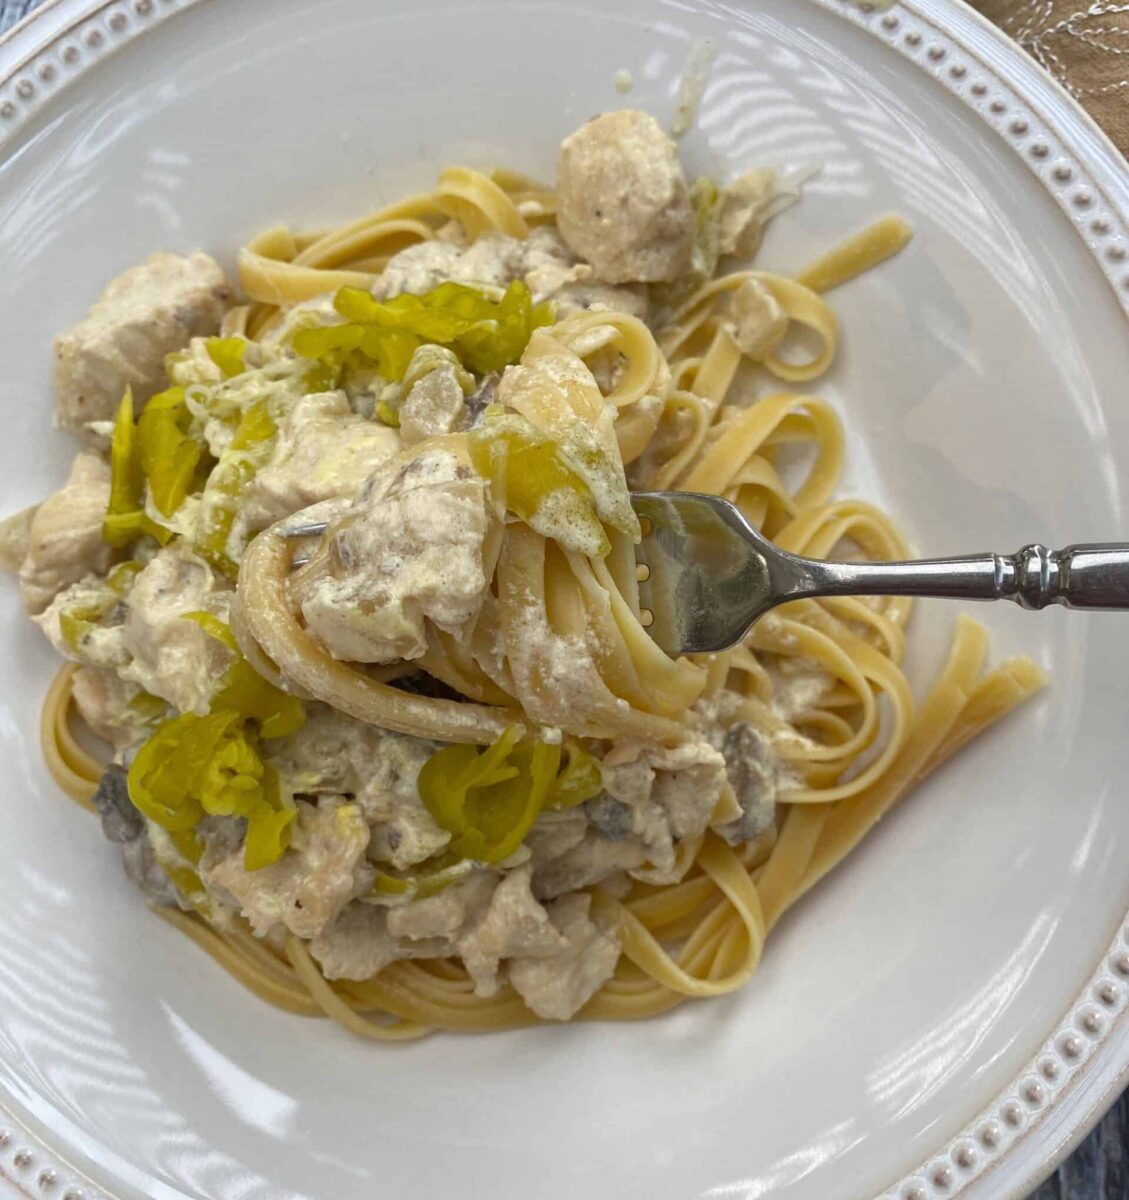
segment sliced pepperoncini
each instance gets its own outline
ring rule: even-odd
[[[574,807],[596,796],[602,788],[601,774],[597,760],[578,745],[571,744],[565,747],[567,762],[556,776],[544,805],[545,809],[553,811]]]
[[[235,576],[238,568],[230,552],[229,541],[242,495],[260,467],[269,456],[278,427],[263,400],[251,406],[243,415],[228,447],[211,473],[203,493],[199,535],[195,548],[206,561],[226,575]]]
[[[162,724],[140,748],[129,769],[128,782],[131,801],[150,820],[170,831],[185,831],[194,827],[205,811],[197,791],[197,784],[226,735],[240,722],[239,713],[221,712],[202,717],[185,714]]]
[[[144,478],[133,415],[133,401],[131,389],[127,388],[116,412],[111,443],[111,486],[109,503],[103,520],[102,535],[105,541],[116,548],[126,546],[144,534],[153,535],[162,546],[172,538],[172,532],[152,521],[143,510],[143,494]]]
[[[245,719],[253,719],[259,723],[261,735],[268,739],[284,736],[301,728],[305,721],[305,710],[298,698],[282,691],[261,676],[243,656],[229,627],[217,617],[205,611],[196,611],[185,614],[185,618],[196,622],[211,636],[237,654],[236,660],[221,678],[211,705],[213,711],[234,710]]]
[[[150,398],[137,423],[137,442],[142,469],[154,504],[163,516],[170,517],[177,511],[193,487],[197,468],[203,455],[203,446],[187,433],[191,418],[185,399],[185,388],[173,387]]]
[[[337,313],[345,319],[344,324],[298,330],[290,343],[298,354],[340,369],[359,359],[374,364],[383,378],[398,382],[404,378],[416,349],[427,343],[451,348],[465,367],[482,375],[518,361],[534,329],[552,322],[552,311],[547,304],[534,305],[526,284],[515,280],[497,302],[475,289],[450,281],[422,295],[403,293],[383,303],[361,288],[340,288],[333,303]]]
[[[497,500],[536,531],[582,553],[603,558],[612,548],[589,487],[557,443],[543,435],[529,422],[515,414],[509,413],[485,421],[468,434],[469,454],[476,471],[490,482]]]
[[[570,747],[568,764],[558,775],[562,756],[562,745],[542,741],[521,743],[519,727],[509,726],[497,741],[485,749],[462,745],[450,746],[434,753],[423,766],[417,783],[420,798],[437,824],[451,835],[448,853],[458,859],[482,863],[498,863],[517,851],[540,811],[545,808],[565,808],[582,802],[599,792],[599,771],[594,759],[578,747]],[[383,891],[401,892],[396,881],[383,884]]]
[[[244,866],[249,871],[257,870],[277,862],[289,844],[293,822],[297,814],[296,807],[282,807],[268,800],[251,811],[248,818],[248,826],[244,854]],[[273,790],[277,795],[278,789],[277,776],[268,765],[266,772],[265,788],[269,793],[273,777]]]
[[[242,337],[211,337],[206,340],[205,348],[212,361],[222,372],[226,378],[231,378],[242,373],[245,369],[245,354],[247,343]]]
[[[472,873],[477,867],[474,862],[447,852],[433,860],[420,864],[411,875],[404,875],[391,872],[386,869],[378,871],[371,894],[375,896],[395,896],[413,900],[426,898],[437,894]]]
[[[103,539],[111,545],[121,547],[128,545],[144,534],[151,535],[163,546],[175,536],[171,530],[154,521],[145,513],[143,496],[145,481],[142,441],[133,417],[133,401],[131,389],[127,388],[116,413],[111,442],[111,492],[102,530]]]
[[[188,713],[161,724],[138,752],[128,774],[130,799],[144,815],[189,845],[194,827],[205,814],[246,818],[248,822],[243,862],[247,870],[255,870],[277,861],[288,845],[296,808],[283,798],[278,772],[262,758],[258,739],[282,736],[299,728],[306,718],[301,703],[261,678],[241,655],[228,626],[212,614],[200,611],[185,615],[238,655],[223,676],[207,717]],[[177,847],[190,857],[178,840]]]

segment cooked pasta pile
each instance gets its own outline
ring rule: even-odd
[[[455,246],[460,256],[569,232],[558,193],[507,171],[444,170],[434,192],[408,198],[338,230],[261,233],[239,254],[239,281],[248,303],[228,310],[208,366],[199,337],[168,378],[211,387],[208,412],[187,405],[166,450],[193,461],[180,472],[183,494],[171,515],[153,501],[178,485],[150,470],[146,492],[124,500],[120,409],[110,506],[143,573],[165,534],[210,565],[207,586],[184,588],[195,656],[219,656],[220,681],[194,710],[146,678],[128,732],[104,720],[175,901],[156,909],[264,1000],[296,1013],[330,1015],[355,1035],[393,1040],[437,1029],[480,1031],[575,1015],[578,1019],[637,1019],[742,987],[757,967],[768,934],[784,914],[924,776],[1041,686],[1041,672],[1025,657],[985,670],[986,633],[958,617],[948,661],[924,699],[916,702],[902,668],[911,603],[906,598],[800,600],[758,622],[743,644],[724,653],[671,660],[649,638],[642,622],[628,490],[682,489],[724,495],[781,548],[820,559],[845,554],[876,561],[908,557],[903,533],[873,504],[836,496],[845,448],[836,408],[810,389],[834,364],[840,329],[825,294],[899,252],[909,227],[889,216],[792,277],[758,270],[719,271],[703,212],[718,211],[718,189],[693,188],[697,242],[678,280],[651,280],[643,305],[615,306],[647,290],[609,267],[587,305],[537,302],[495,282],[413,286],[408,272],[389,300],[389,278],[412,248]],[[348,393],[351,423],[363,390],[388,438],[376,469],[328,498],[310,492],[256,519],[209,503],[267,475],[249,430],[253,403],[222,411],[223,389],[256,370],[281,378],[300,367],[326,372],[314,386]],[[355,789],[308,785],[309,766],[295,747],[316,716],[326,729],[391,731],[378,753],[419,754],[412,771],[414,829],[437,826],[440,843],[430,855],[400,868],[405,836],[365,809],[367,847],[335,913],[313,932],[307,915],[262,918],[256,871],[289,901],[319,812],[333,812],[337,837],[356,814]],[[144,651],[133,648],[132,667],[84,654],[115,618],[55,597],[41,621],[71,660],[50,688],[41,729],[45,758],[60,786],[87,806],[102,788],[106,769],[70,728],[93,689],[76,663],[140,682]],[[398,930],[380,969],[362,977],[332,937],[347,924]],[[453,428],[408,433],[429,372],[466,408]],[[482,883],[472,931],[436,933],[428,915]],[[183,795],[169,788],[162,764],[194,762],[224,784]],[[519,891],[538,948],[515,950],[500,889]],[[434,578],[398,591],[403,564],[432,562],[427,521],[443,522]],[[682,783],[713,779],[709,813],[686,816]],[[620,779],[642,762],[650,773],[647,798],[635,806]],[[218,723],[199,762],[183,757],[208,720]],[[453,573],[464,557],[483,582],[463,595]],[[386,555],[393,582],[364,575],[366,555]],[[640,822],[659,805],[665,859]],[[287,537],[295,525],[326,520],[321,539]],[[554,858],[548,835],[581,838]],[[227,433],[196,434],[194,422],[227,422]],[[780,193],[763,187],[757,221]]]

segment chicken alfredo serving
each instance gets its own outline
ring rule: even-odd
[[[66,661],[43,709],[43,749],[56,780],[98,813],[130,876],[156,907],[263,998],[297,1012],[328,1014],[361,1036],[402,1039],[436,1028],[482,1030],[546,1019],[641,1017],[740,986],[755,968],[770,928],[924,774],[1041,684],[1037,668],[1020,659],[983,673],[984,631],[962,619],[940,680],[919,704],[901,672],[908,600],[804,600],[771,614],[734,651],[672,661],[646,635],[633,549],[640,533],[628,490],[675,487],[724,494],[781,547],[817,556],[905,557],[908,548],[890,518],[866,503],[834,497],[845,445],[836,409],[804,388],[834,362],[839,327],[823,295],[898,252],[911,233],[889,216],[793,275],[749,269],[766,225],[799,197],[795,179],[761,167],[726,183],[685,177],[674,143],[648,114],[621,110],[591,120],[561,143],[555,189],[505,170],[444,169],[436,187],[341,228],[308,236],[273,227],[239,254],[240,302],[222,267],[205,253],[155,255],[112,281],[81,322],[55,342],[57,421],[83,442],[63,489],[3,525],[3,547],[32,618]],[[82,725],[110,748],[92,755]]]

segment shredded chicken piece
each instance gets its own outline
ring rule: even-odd
[[[789,319],[779,301],[759,279],[747,279],[731,294],[729,310],[731,319],[727,327],[734,340],[743,352],[754,359],[762,359],[771,353],[780,343],[788,329]]]
[[[648,757],[656,772],[650,798],[665,813],[673,840],[699,835],[704,831],[715,808],[726,779],[726,761],[722,755],[705,741],[686,743],[674,748],[664,748],[649,753]]]
[[[109,500],[110,486],[110,467],[96,454],[84,452],[76,456],[66,483],[36,509],[29,524],[26,556],[19,570],[20,589],[27,611],[34,615],[42,612],[61,591],[89,574],[102,574],[108,569],[113,551],[101,538],[102,523]]]
[[[433,240],[406,248],[391,258],[373,289],[379,299],[389,299],[403,292],[422,294],[445,282],[452,281],[479,288],[503,288],[515,280],[522,279],[529,288],[535,302],[563,295],[571,286],[583,284],[592,277],[592,269],[587,263],[579,262],[555,228],[547,225],[534,228],[526,239],[518,239],[499,233],[484,234],[468,247],[459,241]]]
[[[455,949],[462,959],[479,995],[493,995],[498,988],[498,970],[501,960],[516,957],[539,959],[560,954],[567,949],[566,941],[554,926],[545,908],[535,899],[531,890],[531,869],[527,864],[506,874],[496,888],[484,913],[455,939]]]
[[[414,384],[400,406],[400,435],[404,445],[413,445],[428,438],[450,433],[460,427],[466,412],[464,397],[454,365],[445,363],[428,372],[424,377]]]
[[[540,814],[527,834],[524,843],[529,849],[535,867],[561,857],[583,840],[588,824],[588,820],[584,808],[574,808],[558,812],[548,811]]]
[[[121,671],[122,677],[169,702],[179,711],[205,714],[220,677],[232,662],[231,652],[210,636],[194,621],[186,619],[184,614],[205,609],[226,620],[231,596],[228,583],[216,574],[209,565],[178,542],[159,550],[136,578],[131,591],[122,644],[133,660]]]
[[[316,807],[300,801],[290,847],[278,862],[253,871],[245,870],[242,848],[212,864],[206,855],[201,861],[201,875],[210,886],[232,897],[256,934],[263,937],[281,924],[297,936],[311,939],[329,928],[345,905],[370,887],[375,874],[364,858],[370,831],[356,805],[340,803],[336,798],[323,796]]]
[[[470,286],[504,287],[516,274],[514,266],[519,244],[516,240],[500,234],[490,234],[478,239],[474,245],[468,248],[452,242],[433,240],[408,247],[391,258],[372,290],[377,299],[386,300],[402,293],[422,294],[447,281],[459,282]]]
[[[608,113],[591,120],[563,141],[558,161],[558,227],[570,249],[593,266],[597,278],[608,283],[672,281],[689,268],[694,236],[694,217],[686,183],[675,145],[651,115],[632,110]]]
[[[373,827],[373,836],[368,855],[375,861],[387,862],[399,870],[405,870],[441,852],[450,842],[450,834],[440,828],[419,799],[413,780],[418,777],[418,770],[430,751],[426,749],[420,756],[410,778],[400,776],[392,786],[382,786],[382,781],[377,778],[367,781],[356,799]],[[387,757],[372,764],[387,762]],[[383,748],[387,754],[388,742]]]
[[[121,678],[115,670],[81,665],[74,673],[71,680],[72,694],[80,716],[93,732],[121,751],[147,737],[151,731],[142,715],[130,707],[130,702],[137,693],[135,688]]]
[[[116,671],[128,665],[130,656],[124,645],[124,621],[129,609],[111,591],[103,577],[91,574],[71,585],[57,595],[43,612],[31,618],[43,632],[57,653],[64,658]],[[106,623],[91,624],[73,646],[63,632],[63,615],[68,612],[73,614],[92,613],[107,613]]]
[[[185,257],[166,253],[156,254],[112,280],[81,322],[55,340],[55,387],[58,422],[64,428],[82,432],[90,422],[110,420],[128,386],[139,405],[165,386],[165,355],[185,348],[192,337],[217,333],[233,292],[220,265],[208,255],[198,251]]]
[[[516,957],[510,961],[508,969],[509,980],[528,1006],[542,1019],[569,1020],[613,975],[620,952],[619,942],[611,932],[601,929],[589,916],[591,899],[586,893],[576,893],[561,898],[548,907],[549,919],[567,944],[564,949],[550,957]]]
[[[395,938],[388,931],[388,910],[368,903],[354,901],[343,908],[330,927],[317,935],[310,942],[309,951],[319,963],[326,979],[366,980],[377,974],[392,962],[406,958],[437,957],[446,953],[446,943],[439,938],[412,942]]]
[[[602,762],[601,769],[603,785],[609,796],[627,805],[632,810],[632,832],[646,847],[650,862],[661,869],[672,864],[674,840],[696,835],[704,831],[715,808],[725,781],[725,764],[722,755],[706,741],[694,741],[672,748],[624,743],[619,748],[622,754],[637,756],[618,763]]]
[[[558,322],[574,312],[608,310],[624,312],[646,322],[650,312],[650,303],[645,287],[641,285],[613,285],[592,281],[584,281],[565,285],[553,294]]]
[[[422,765],[439,746],[435,742],[378,729],[312,701],[306,705],[307,720],[301,728],[290,735],[263,743],[264,756],[281,772],[295,792],[306,794],[335,793],[352,795],[373,832],[367,854],[373,862],[389,863],[398,870],[406,870],[444,850],[451,836],[439,828],[419,798],[417,783]]]
[[[674,882],[682,870],[674,848],[679,840],[704,833],[715,810],[726,781],[724,757],[706,741],[694,741],[672,748],[625,742],[619,748],[618,761],[600,763],[604,792],[584,806],[590,822],[581,840],[555,856],[535,855],[534,892],[540,899],[553,898],[598,882],[613,872],[624,871],[652,882]]]
[[[454,939],[465,926],[474,923],[486,909],[497,883],[496,875],[483,870],[446,888],[435,895],[410,901],[389,911],[388,926],[390,932],[398,937],[417,940],[436,938]]]
[[[589,829],[579,843],[561,855],[537,866],[533,886],[534,894],[541,900],[552,899],[599,882],[611,872],[637,870],[647,862],[648,852],[644,841],[638,837],[613,841],[603,836],[594,829]]]
[[[281,422],[270,460],[256,473],[247,487],[239,517],[239,529],[255,533],[280,519],[313,504],[341,497],[350,498],[375,469],[400,450],[400,439],[395,430],[355,415],[342,391],[315,394],[302,398]]]
[[[336,657],[351,661],[380,663],[419,657],[427,648],[426,620],[455,635],[478,612],[487,586],[482,557],[487,521],[485,482],[448,451],[430,448],[409,461],[378,469],[361,490],[348,518],[328,542],[328,549],[292,580],[291,594],[300,604],[310,629]]]

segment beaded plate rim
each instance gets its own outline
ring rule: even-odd
[[[930,75],[974,112],[1019,156],[1070,219],[1129,318],[1129,173],[1108,139],[1079,105],[1002,34],[960,0],[906,0],[881,6],[858,0],[809,0],[866,31]],[[998,1097],[941,1148],[882,1193],[878,1200],[1018,1199],[1050,1172],[1082,1139],[1129,1078],[1129,918],[1128,914],[1084,987],[1037,1052]],[[0,38],[0,151],[73,81],[123,45],[200,0],[46,0]],[[66,1161],[0,1101],[0,1183],[33,1200],[113,1200],[112,1195]],[[1061,1139],[1004,1180],[1001,1169],[1017,1162],[1016,1154],[1057,1110],[1085,1089],[1097,1093],[1084,1098]],[[991,60],[993,50],[1019,79],[1025,76],[1040,98],[1008,82]],[[1070,148],[1063,124],[1090,143],[1082,155]],[[1095,158],[1095,148],[1110,159],[1106,164]]]

